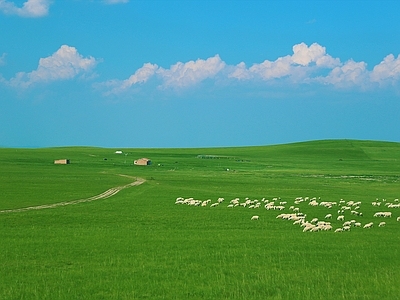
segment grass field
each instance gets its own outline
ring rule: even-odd
[[[385,204],[400,198],[400,143],[345,140],[325,140],[272,146],[192,149],[114,149],[83,147],[71,147],[36,149],[0,149],[0,257],[0,299],[375,299],[400,299],[400,276],[398,260],[400,248],[400,222],[395,221],[400,214],[400,208],[388,208]],[[331,231],[305,232],[291,221],[275,218],[279,213],[290,213],[290,205],[298,206],[308,221],[315,217],[322,221],[327,213],[333,214]],[[54,208],[15,212],[9,210],[88,198],[114,187],[125,185],[135,180],[120,174],[146,179],[143,184],[121,190],[118,194],[106,199]],[[347,201],[361,202],[359,210],[364,215],[356,216],[344,211],[345,221],[353,219],[363,224],[374,222],[372,229],[352,227],[350,231],[335,234],[334,229],[341,227],[343,222],[337,220],[340,199]],[[256,200],[278,198],[286,203],[284,211],[266,210],[263,205],[256,209],[240,206],[228,209],[229,200],[237,198],[243,203],[246,198]],[[174,204],[177,197],[216,201],[222,196],[225,200],[217,207]],[[339,203],[331,209],[321,206],[312,207],[305,202],[293,204],[298,196]],[[132,160],[147,156],[153,161],[151,166],[134,166]],[[390,218],[374,218],[374,212],[389,211],[394,215]],[[62,158],[70,158],[70,165],[54,165],[53,160]],[[379,207],[372,206],[376,199],[383,204]],[[260,220],[250,221],[252,215],[258,215]],[[387,222],[385,227],[376,226],[382,221]],[[124,154],[115,154],[115,150],[122,150]]]

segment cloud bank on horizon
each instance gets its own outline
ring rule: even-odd
[[[327,54],[325,48],[317,43],[307,46],[304,42],[293,46],[293,54],[280,57],[273,61],[268,60],[248,66],[243,62],[236,65],[228,65],[217,55],[209,58],[186,62],[178,62],[167,69],[151,63],[146,63],[126,80],[112,80],[107,82],[105,86],[112,87],[107,94],[117,94],[128,90],[135,85],[144,84],[152,78],[156,77],[159,83],[158,88],[164,89],[169,88],[178,89],[193,86],[207,79],[214,80],[215,84],[223,80],[231,80],[232,84],[238,81],[243,82],[272,83],[278,80],[284,80],[285,83],[294,85],[303,84],[316,84],[329,85],[339,88],[349,88],[356,87],[363,90],[378,87],[383,87],[398,83],[400,76],[400,55],[396,57],[392,54],[387,55],[379,64],[368,70],[365,62],[357,62],[351,59],[344,62]]]
[[[369,69],[364,61],[357,62],[351,59],[342,63],[341,58],[334,58],[326,52],[326,48],[315,42],[309,46],[304,43],[300,43],[293,46],[291,55],[281,56],[274,60],[268,60],[248,66],[243,61],[235,65],[230,65],[223,61],[218,54],[212,57],[176,63],[167,68],[162,67],[152,63],[144,63],[142,67],[136,70],[126,79],[111,79],[93,84],[106,95],[119,95],[123,93],[134,93],[136,87],[142,87],[151,81],[156,84],[157,90],[168,90],[181,91],[200,84],[206,80],[211,81],[214,86],[222,85],[251,84],[263,85],[284,82],[286,86],[306,85],[315,84],[324,86],[328,85],[340,89],[356,88],[360,90],[369,90],[375,88],[383,88],[398,84],[400,79],[400,54],[396,57],[392,54],[387,55],[380,63]],[[19,72],[10,80],[3,79],[3,83],[18,89],[25,89],[40,84],[88,76],[101,60],[91,56],[83,57],[74,46],[63,45],[54,53],[50,57],[40,58],[37,69],[29,72]],[[5,63],[5,52],[0,58],[0,65]]]

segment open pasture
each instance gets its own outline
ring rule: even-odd
[[[40,210],[0,213],[0,299],[396,299],[400,293],[397,258],[400,250],[400,208],[388,206],[387,202],[395,205],[400,197],[400,144],[375,141],[329,140],[260,147],[189,149],[113,149],[82,147],[38,149],[0,149],[0,211],[88,198],[115,187],[127,185],[137,178],[146,179],[143,184],[127,188],[106,199]],[[331,222],[332,230],[306,230],[291,218],[297,213],[305,215],[304,220],[318,226],[318,221]],[[174,204],[178,197],[210,202],[205,205]],[[134,166],[132,160],[147,156],[153,161],[151,166]],[[53,165],[53,159],[70,158],[71,165]],[[351,219],[350,229],[334,232]],[[392,212],[392,217],[373,216],[378,212]],[[284,209],[266,209],[271,202]],[[240,202],[238,206],[228,207],[235,198]],[[291,214],[290,218],[277,217],[281,214]],[[373,227],[362,228],[371,221]],[[123,154],[115,154],[115,150],[122,150]],[[309,205],[314,199],[319,205]],[[220,198],[225,199],[211,208]],[[337,219],[342,214],[345,220]],[[386,226],[377,226],[384,221]],[[254,202],[243,205],[248,200]]]

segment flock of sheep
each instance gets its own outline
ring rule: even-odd
[[[277,210],[282,211],[288,209],[290,213],[281,213],[276,216],[277,219],[287,220],[300,227],[303,232],[332,231],[337,232],[349,231],[353,228],[358,227],[366,229],[372,228],[375,224],[371,222],[363,224],[355,219],[365,216],[360,210],[362,203],[359,201],[346,201],[342,199],[339,202],[323,201],[319,198],[299,197],[294,200],[293,205],[288,206],[287,201],[283,201],[279,198],[274,198],[270,200],[263,198],[261,200],[246,198],[242,201],[238,198],[231,199],[227,205],[228,208],[234,208],[239,207],[249,209],[258,209],[263,208],[266,210]],[[379,218],[392,218],[393,213],[388,209],[393,209],[400,208],[399,199],[394,199],[392,203],[384,199],[381,200],[377,199],[370,204],[375,207],[381,207],[386,209],[374,213],[372,217]],[[211,199],[203,200],[198,200],[191,198],[177,197],[175,203],[192,206],[209,207],[216,207],[221,205],[225,202],[225,198],[219,198],[213,203]],[[306,205],[314,207],[322,207],[336,212],[331,212],[325,215],[323,219],[314,218],[310,219],[303,211]],[[382,227],[386,226],[386,221],[380,221],[377,227]],[[260,220],[260,215],[254,215],[249,219],[254,220]],[[336,229],[333,228],[332,218],[336,219],[335,223]],[[400,223],[400,215],[395,219]]]

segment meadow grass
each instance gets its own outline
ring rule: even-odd
[[[383,221],[373,217],[374,212],[384,210],[370,205],[377,198],[391,201],[400,195],[400,143],[340,140],[336,141],[317,141],[274,146],[194,149],[111,149],[84,147],[73,147],[38,149],[0,149],[0,210],[80,199],[99,194],[110,188],[127,184],[133,180],[118,174],[146,178],[145,184],[122,190],[111,198],[57,208],[13,213],[0,213],[0,278],[0,299],[375,299],[396,299],[400,293],[398,265],[400,224],[394,217],[400,216],[400,209],[392,209],[394,216],[386,219],[386,228],[356,228],[344,233],[325,232],[305,233],[291,222],[275,218],[279,212],[264,209],[226,208],[229,200],[238,197],[255,199],[279,197],[290,204],[298,197],[320,197],[325,201],[353,200],[362,202],[363,217],[356,219],[363,223]],[[220,197],[227,199],[215,208],[174,204],[176,197],[216,200]],[[302,203],[299,207],[310,217],[322,218],[331,210]],[[133,159],[147,157],[153,160],[152,166],[133,166]],[[53,159],[69,158],[72,164],[63,166],[53,165]],[[250,221],[251,215],[260,215],[259,221]],[[332,226],[337,227],[342,224],[333,217]],[[212,155],[220,158],[199,158],[198,155]],[[114,154],[115,150],[123,150],[127,155]]]

